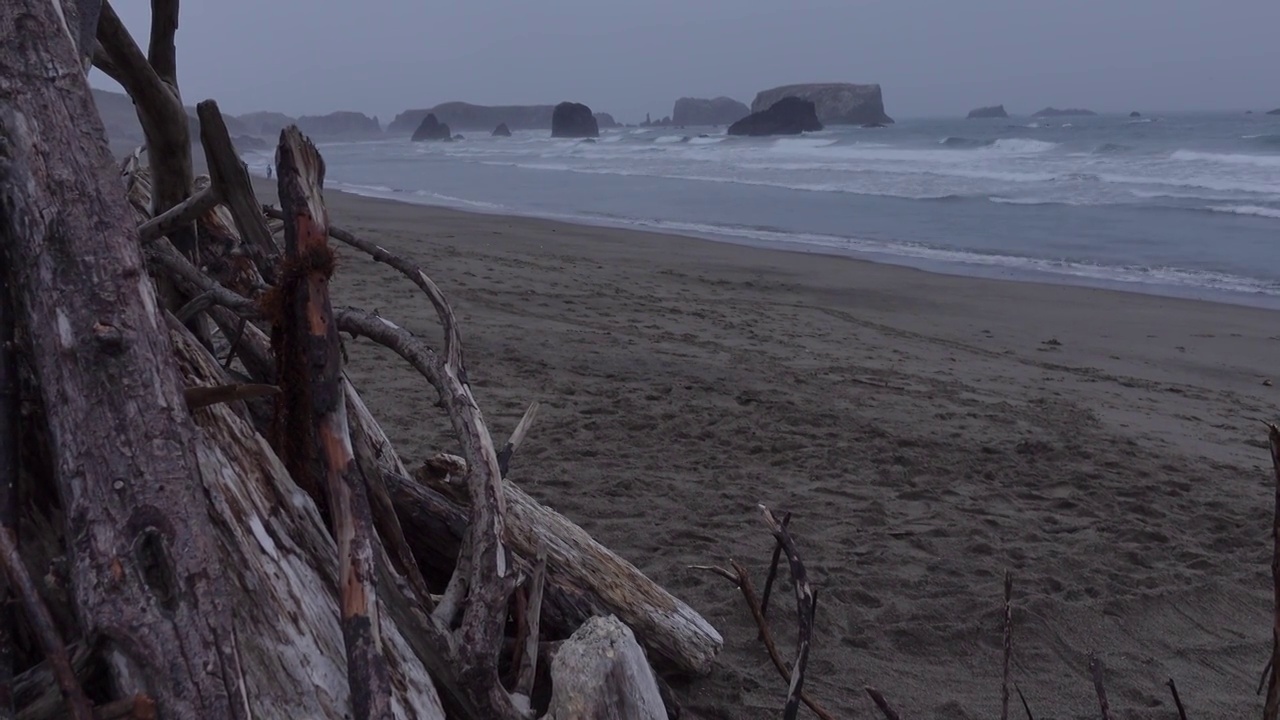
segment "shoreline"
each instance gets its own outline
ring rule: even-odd
[[[722,580],[687,568],[740,559],[760,584],[773,543],[755,505],[786,511],[820,602],[806,688],[839,717],[874,714],[861,686],[874,684],[905,716],[991,717],[999,706],[1003,572],[1014,572],[1015,677],[1035,712],[1068,717],[1096,715],[1096,700],[1084,671],[1091,650],[1103,657],[1113,708],[1160,714],[1172,710],[1164,682],[1174,676],[1184,700],[1214,717],[1240,717],[1257,710],[1256,675],[1271,645],[1270,530],[1275,486],[1260,420],[1276,416],[1280,390],[1270,385],[1280,347],[1274,310],[1078,287],[953,276],[889,265],[659,234],[472,213],[329,191],[326,196],[332,222],[421,264],[449,297],[459,320],[473,392],[494,435],[508,434],[533,400],[541,402],[538,420],[511,464],[511,481],[579,525],[706,617],[726,640],[713,676],[675,686],[689,718],[775,718],[785,693],[738,592]],[[352,380],[410,467],[456,442],[426,383],[392,354],[363,340],[344,338]],[[419,291],[387,268],[339,245],[334,302],[365,307],[435,343],[439,321]],[[773,625],[781,648],[795,641],[786,612]],[[275,187],[259,180],[259,196],[271,200]]]
[[[337,181],[331,191],[371,199],[492,217],[524,219],[670,236],[769,250],[841,258],[876,264],[894,266],[956,277],[1085,288],[1193,301],[1208,302],[1280,311],[1280,295],[1153,281],[1119,279],[1036,268],[1031,265],[1054,266],[1061,262],[1030,257],[990,255],[991,259],[1006,260],[1006,264],[960,259],[949,260],[938,257],[947,255],[981,257],[978,253],[962,250],[946,250],[921,246],[917,255],[909,253],[917,247],[907,242],[897,246],[901,251],[833,247],[816,243],[756,238],[748,235],[663,227],[663,221],[643,222],[612,221],[603,217],[513,213],[510,208],[485,208],[483,202],[460,200],[455,204],[416,200],[406,191],[388,190]],[[1077,263],[1081,268],[1096,267],[1098,273],[1116,272],[1123,269]],[[850,238],[836,238],[850,242],[860,242]],[[782,236],[789,233],[767,231]]]

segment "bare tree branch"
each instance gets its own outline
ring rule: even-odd
[[[355,459],[345,409],[338,330],[333,322],[327,282],[333,271],[333,255],[327,244],[327,214],[321,197],[324,175],[323,162],[312,144],[293,125],[282,133],[276,155],[281,199],[292,219],[285,227],[288,264],[282,280],[279,315],[274,319],[273,341],[278,347],[279,376],[287,403],[277,406],[286,410],[278,420],[283,430],[287,464],[296,481],[308,480],[304,486],[323,488],[339,559],[339,598],[353,716],[358,720],[392,718],[390,676],[381,647],[374,562],[376,540],[365,480]]]
[[[140,239],[144,243],[174,232],[183,225],[189,225],[216,206],[219,200],[212,186],[204,189],[179,204],[143,223],[138,229]]]
[[[54,621],[20,557],[12,535],[7,529],[0,528],[0,560],[12,586],[21,600],[27,614],[29,624],[39,641],[72,715],[75,720],[93,720],[92,707],[82,689],[73,669],[66,647],[58,635]]]
[[[150,40],[148,50],[148,61],[159,78],[173,87],[177,88],[175,35],[179,24],[179,0],[151,0],[152,11]]]

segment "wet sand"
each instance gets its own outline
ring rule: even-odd
[[[512,480],[565,514],[707,616],[726,638],[719,668],[711,678],[677,685],[690,717],[776,718],[785,692],[737,590],[722,579],[687,567],[743,561],[761,586],[772,543],[755,504],[793,513],[792,527],[820,597],[807,688],[841,718],[878,716],[861,688],[876,685],[907,718],[989,718],[999,716],[1003,572],[1014,572],[1015,676],[1037,718],[1097,717],[1086,654],[1100,653],[1116,718],[1176,718],[1165,682],[1172,676],[1195,717],[1244,717],[1262,706],[1254,691],[1270,648],[1270,531],[1274,493],[1262,419],[1275,419],[1280,388],[1265,385],[1280,360],[1280,312],[1071,287],[962,278],[812,254],[780,252],[671,236],[457,212],[328,192],[332,221],[420,261],[453,301],[462,324],[469,377],[495,436],[505,437],[533,399],[543,403],[537,424],[512,464]],[[456,447],[430,388],[390,353],[361,340],[348,343],[353,378],[408,462]],[[428,302],[410,283],[343,247],[334,291],[338,302],[369,308],[433,340],[440,334]],[[784,582],[771,615],[785,655],[793,653],[794,601]]]

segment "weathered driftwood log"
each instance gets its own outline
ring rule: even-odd
[[[246,696],[256,717],[301,717],[337,720],[349,717],[351,705],[343,637],[338,614],[338,566],[336,545],[325,529],[313,502],[295,483],[270,445],[231,403],[194,410],[192,414],[199,430],[197,449],[209,511],[214,514],[223,551],[217,562],[237,570],[231,590],[236,612],[234,638],[246,680]],[[393,681],[392,708],[397,717],[427,720],[445,717],[430,676],[412,645],[413,628],[384,617],[378,629]],[[225,382],[224,370],[186,330],[172,320],[169,325],[186,382],[195,388]],[[394,588],[383,588],[380,613],[395,599]]]
[[[345,408],[339,340],[328,291],[335,260],[327,238],[328,219],[322,196],[324,165],[311,142],[294,125],[282,131],[277,152],[278,185],[281,203],[286,213],[286,264],[283,270],[273,331],[273,343],[277,348],[277,372],[283,391],[279,423],[293,478],[310,478],[310,484],[323,492],[338,550],[340,607],[347,659],[353,716],[358,720],[390,718],[390,678],[381,649],[373,550],[376,540],[365,480],[354,456]]]
[[[242,246],[267,282],[275,283],[275,264],[280,253],[271,234],[253,189],[247,168],[236,152],[222,116],[214,100],[205,100],[196,105],[201,128],[200,137],[209,169],[211,187],[230,210]]]
[[[19,408],[19,379],[17,373],[15,342],[15,313],[11,296],[7,270],[0,269],[0,534],[6,534],[16,545],[18,536]],[[13,690],[15,669],[17,633],[17,608],[6,578],[0,577],[0,720],[12,720],[15,712]],[[0,268],[6,268],[10,265],[5,245],[0,244]]]
[[[648,578],[630,563],[595,541],[589,534],[560,514],[540,504],[509,481],[502,481],[507,511],[507,538],[513,550],[526,558],[534,557],[540,546],[546,549],[550,584],[581,588],[592,595],[600,613],[614,614],[632,629],[658,669],[698,675],[709,673],[723,642],[718,632],[694,610]],[[466,465],[458,458],[437,461],[436,468],[454,466],[455,472],[424,471],[417,476],[427,486],[451,498],[457,498],[460,480],[465,477]]]
[[[145,691],[168,717],[244,717],[243,710],[230,699],[240,692],[238,663],[229,643],[231,626],[223,566],[216,559],[215,533],[197,480],[192,424],[183,407],[181,387],[151,281],[143,270],[132,214],[125,203],[77,55],[52,2],[16,0],[0,4],[0,56],[7,58],[6,82],[0,85],[0,239],[10,250],[9,270],[20,318],[29,330],[31,364],[38,380],[56,463],[55,478],[67,524],[78,614],[88,631],[107,638],[118,691],[125,696]]]
[[[561,646],[552,661],[553,697],[544,720],[667,720],[667,716],[654,676],[643,651],[628,627],[616,618],[610,616],[591,618]]]
[[[807,662],[810,649],[817,597],[807,578],[807,573],[790,532],[768,507],[762,504],[758,505],[766,523],[789,562],[797,606],[797,654],[791,670],[789,691],[784,711],[784,720],[792,720],[796,718],[801,700]]]

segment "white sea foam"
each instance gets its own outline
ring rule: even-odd
[[[1280,209],[1260,206],[1246,205],[1241,206],[1213,206],[1208,209],[1214,212],[1253,216],[1276,219],[1280,219]]]
[[[1237,165],[1247,165],[1271,168],[1280,168],[1280,155],[1260,155],[1233,153],[1215,153],[1186,150],[1177,150],[1170,156],[1172,160],[1188,162],[1207,162]]]

